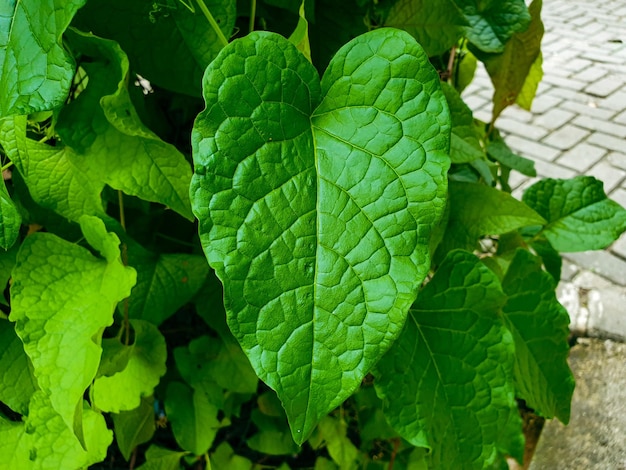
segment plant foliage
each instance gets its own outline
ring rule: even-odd
[[[103,464],[146,470],[288,468],[343,469],[502,468],[507,457],[523,460],[524,442],[518,400],[542,416],[568,422],[574,381],[567,364],[568,315],[555,296],[563,252],[606,248],[626,229],[626,210],[606,197],[601,182],[591,177],[538,181],[517,200],[507,181],[512,170],[535,177],[533,161],[513,153],[496,129],[499,113],[514,102],[528,109],[541,76],[541,0],[488,2],[472,1],[349,0],[338,5],[327,0],[191,1],[15,0],[7,2],[0,18],[0,143],[4,179],[0,194],[0,280],[5,288],[0,325],[0,430],[1,469],[96,468]],[[492,122],[478,122],[460,95],[482,61],[494,83]]]

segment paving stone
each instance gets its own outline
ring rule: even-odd
[[[576,58],[567,62],[561,65],[563,68],[571,72],[575,72],[577,73],[582,71],[588,68],[593,63],[589,60]],[[585,80],[584,79],[573,76],[573,78],[577,78],[581,80]]]
[[[496,127],[501,130],[520,136],[527,139],[535,140],[539,140],[548,134],[548,130],[534,125],[530,125],[501,115],[496,122]]]
[[[569,124],[567,124],[556,131],[551,133],[547,137],[543,139],[543,143],[563,150],[567,150],[573,148],[578,143],[589,135],[589,131]]]
[[[551,89],[550,95],[567,100],[585,104],[594,103],[598,103],[598,99],[587,94],[586,93],[578,92],[568,89],[555,87]]]
[[[626,189],[622,188],[618,188],[609,194],[609,197],[619,204],[626,208]]]
[[[625,260],[626,260],[626,233],[624,233],[611,247],[611,252]]]
[[[626,107],[626,91],[621,90],[612,94],[611,96],[600,101],[599,104],[602,107],[619,111],[623,111]]]
[[[506,137],[506,141],[509,146],[523,156],[528,157],[533,157],[549,161],[556,159],[561,153],[559,150],[549,146],[513,135]]]
[[[557,164],[566,166],[581,173],[582,173],[601,159],[608,152],[604,149],[584,142],[581,142],[569,151],[563,153],[556,161]]]
[[[589,83],[593,83],[599,80],[603,77],[608,73],[605,69],[600,68],[591,66],[581,71],[574,73],[570,75],[571,78]],[[578,59],[582,62],[589,62],[582,59]]]
[[[542,177],[566,179],[575,177],[577,174],[576,172],[568,168],[545,161],[539,160],[535,160],[535,167],[538,175],[542,176]]]
[[[552,85],[569,89],[576,91],[581,91],[589,85],[585,82],[571,78],[560,77],[555,75],[544,75],[543,81]],[[605,94],[601,96],[606,96]]]
[[[533,114],[542,114],[558,106],[561,106],[565,104],[562,98],[555,97],[543,94],[540,94],[538,89],[538,93],[533,101],[531,110]]]
[[[557,129],[565,124],[571,120],[575,115],[573,112],[568,111],[556,108],[553,108],[541,116],[540,116],[533,120],[533,125],[537,125],[552,131]]]
[[[624,84],[622,80],[619,80],[613,77],[606,77],[601,79],[586,87],[584,91],[592,95],[602,97],[606,97],[610,95],[617,90],[621,88]]]
[[[566,253],[563,256],[579,266],[583,266],[588,269],[600,275],[610,281],[621,286],[626,286],[626,261],[606,251],[588,251],[576,253]]]
[[[608,156],[607,159],[613,166],[626,170],[626,153],[615,152],[611,152]],[[626,152],[626,145],[624,149]]]
[[[601,131],[622,138],[626,138],[626,126],[587,116],[577,116],[572,123],[581,127],[594,131]]]
[[[613,118],[613,121],[620,124],[625,124],[626,126],[626,110],[625,110]]]
[[[476,94],[472,94],[463,97],[465,103],[469,106],[472,111],[477,110],[490,103],[490,100],[488,100],[483,97]]]
[[[596,164],[587,171],[587,175],[593,176],[600,180],[604,183],[604,189],[606,193],[609,193],[618,187],[621,182],[626,178],[626,172],[615,168],[606,161],[603,161]]]
[[[615,111],[613,110],[598,108],[596,103],[590,100],[586,103],[582,103],[574,101],[564,100],[559,103],[559,108],[568,110],[580,114],[604,120],[609,120],[615,115]],[[543,96],[541,99],[545,99]]]
[[[607,149],[612,150],[619,153],[626,152],[626,142],[622,139],[600,132],[596,132],[591,134],[587,140],[588,142]]]

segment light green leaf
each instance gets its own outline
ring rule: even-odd
[[[208,451],[220,427],[220,422],[217,418],[218,408],[202,390],[195,390],[180,382],[169,382],[165,402],[165,410],[177,443],[182,448],[196,455],[201,455]]]
[[[488,72],[495,89],[493,99],[492,121],[493,123],[506,107],[515,103],[525,84],[527,78],[540,53],[540,46],[544,31],[541,15],[542,0],[534,0],[529,8],[531,15],[531,22],[528,28],[522,32],[515,33],[508,41],[502,53],[495,55],[481,56]]]
[[[7,251],[12,246],[13,246],[19,234],[20,227],[22,222],[22,218],[10,196],[3,180],[0,184],[0,247]]]
[[[398,0],[393,5],[385,21],[385,26],[403,29],[413,35],[429,56],[439,55],[449,50],[463,35],[468,23],[463,15],[453,0],[440,0],[436,1],[426,0]]]
[[[452,127],[450,155],[452,163],[460,164],[470,162],[479,159],[486,159],[485,151],[482,147],[480,140],[480,135],[474,123],[472,112],[462,99],[458,92],[449,84],[442,82],[442,86],[450,111]]]
[[[84,405],[82,416],[82,426],[85,438],[85,446],[83,447],[71,429],[67,427],[62,417],[54,411],[53,405],[43,391],[38,391],[32,397],[29,408],[29,415],[25,423],[26,437],[29,449],[28,457],[33,463],[33,469],[74,469],[85,468],[92,464],[100,462],[106,458],[107,450],[113,439],[112,432],[108,430],[103,416]],[[23,462],[14,468],[22,469],[27,462]]]
[[[3,457],[0,461],[0,470],[13,470],[17,469],[24,470],[31,470],[34,468],[33,463],[29,458],[29,435],[25,433],[25,426],[23,422],[14,422],[6,419],[0,414],[0,452]]]
[[[137,270],[137,284],[134,288],[128,301],[128,313],[131,318],[145,319],[158,326],[194,297],[206,280],[209,268],[205,258],[197,255],[179,254],[158,254],[144,250],[139,244],[133,243],[128,245],[128,264]]]
[[[166,371],[167,350],[165,340],[155,325],[144,320],[129,320],[134,331],[135,341],[131,346],[126,346],[130,351],[127,364],[123,370],[112,375],[99,377],[94,382],[92,391],[94,403],[100,410],[117,413],[138,408],[142,397],[150,396]]]
[[[27,184],[30,195],[37,204],[73,221],[77,221],[83,215],[104,215],[101,197],[101,193],[104,186],[101,176],[88,166],[84,159],[60,142],[53,146],[30,139],[26,137],[26,116],[16,116],[0,120],[0,143]]]
[[[516,351],[515,374],[516,394],[540,415],[549,418],[556,417],[565,424],[570,420],[570,404],[574,388],[574,379],[567,363],[569,348],[567,340],[569,319],[568,313],[558,301],[555,295],[555,282],[550,275],[541,269],[541,260],[526,250],[520,249],[516,253],[502,283],[503,288],[509,299],[503,309],[506,323],[514,338]]]
[[[87,58],[82,65],[89,79],[86,89],[81,92],[76,99],[63,108],[59,114],[56,130],[67,145],[88,162],[90,168],[97,172],[105,182],[114,188],[149,201],[162,203],[187,218],[192,219],[189,200],[188,189],[191,172],[190,166],[183,155],[172,145],[164,142],[142,124],[128,94],[129,64],[126,55],[115,42],[98,38],[92,35],[69,30],[67,36],[73,48]]]
[[[455,248],[474,249],[477,240],[484,236],[506,233],[522,227],[536,225],[543,225],[546,221],[532,209],[503,191],[480,184],[451,181],[449,187],[449,198],[450,212],[448,225],[441,248],[445,253]]]
[[[344,420],[335,418],[331,416],[325,416],[319,423],[319,431],[323,440],[324,440],[329,454],[338,467],[343,470],[356,470],[360,468],[360,452],[354,445],[347,436],[347,426]]]
[[[590,176],[578,176],[570,180],[545,179],[536,183],[524,192],[523,201],[533,208],[547,220],[547,224],[540,233],[544,235],[555,249],[560,252],[570,252],[601,249],[605,248],[618,238],[626,229],[626,210],[618,204],[607,197],[604,191],[602,182]]]
[[[305,14],[305,1],[303,0],[299,10],[299,16],[297,25],[294,31],[289,37],[289,41],[293,43],[300,52],[311,62],[311,52],[308,35],[308,23]]]
[[[523,85],[516,99],[516,103],[522,108],[530,111],[539,85],[543,77],[543,56],[540,51],[537,57],[531,66]]]
[[[302,444],[320,419],[350,396],[399,333],[418,286],[428,272],[430,232],[443,213],[448,165],[449,115],[437,75],[419,45],[405,32],[382,28],[354,39],[335,55],[320,84],[314,67],[284,37],[259,31],[228,45],[206,71],[204,86],[207,109],[198,116],[192,136],[195,170],[191,190],[194,211],[200,222],[200,237],[210,264],[225,285],[225,301],[229,324],[260,378],[276,391],[285,406],[295,441]]]
[[[174,353],[177,367],[187,383],[195,388],[197,384],[204,382],[214,382],[224,389],[239,393],[255,393],[257,389],[258,379],[248,359],[235,341],[225,341],[220,338],[211,338],[207,336],[202,336],[191,341],[186,348],[175,348]]]
[[[61,45],[61,37],[77,10],[84,4],[86,0],[9,0],[3,2],[0,12],[0,117],[17,114],[24,115],[61,106],[66,99],[74,73],[74,61]]]
[[[33,375],[32,366],[24,350],[22,343],[15,332],[14,325],[9,322],[4,320],[0,320],[0,372],[0,401],[6,405],[14,411],[26,416],[28,412],[28,404],[32,395],[37,389],[37,384]]]
[[[180,1],[168,2],[164,1],[158,2],[135,0],[90,0],[76,15],[72,24],[84,31],[90,31],[98,36],[118,41],[122,49],[128,54],[133,70],[160,87],[166,88],[183,94],[200,95],[202,76],[204,70],[222,48],[215,32],[196,5],[196,13],[191,11]],[[224,35],[228,38],[232,35],[236,17],[236,2],[232,0],[205,0],[205,4],[214,17]]]
[[[413,445],[431,449],[433,468],[486,468],[497,459],[500,436],[511,420],[516,420],[521,435],[521,420],[518,415],[513,385],[514,346],[512,337],[502,322],[499,312],[506,300],[496,276],[473,255],[462,251],[453,251],[441,264],[435,275],[418,296],[402,334],[375,368],[376,390],[384,401],[384,411],[391,426]]]
[[[469,41],[484,52],[494,53],[503,52],[506,43],[514,33],[525,31],[529,24],[531,18],[524,0],[453,0],[463,13],[469,24],[465,30],[465,34]]]
[[[503,165],[519,172],[527,176],[536,176],[534,161],[528,159],[515,154],[501,137],[496,128],[491,132],[487,146],[487,152],[491,158],[499,162]]]
[[[140,406],[132,410],[111,415],[114,424],[115,438],[119,449],[126,460],[129,460],[132,452],[135,447],[151,440],[156,429],[154,408],[153,404],[154,400],[152,397],[146,398],[142,398]]]
[[[331,460],[327,459],[323,457],[318,457],[315,462],[314,470],[338,470],[338,468],[336,464]]]
[[[68,427],[72,430],[77,406],[82,402],[82,395],[95,376],[101,356],[100,338],[103,329],[113,322],[113,312],[117,303],[127,296],[135,281],[135,270],[123,266],[118,251],[115,259],[112,255],[120,243],[115,235],[107,233],[102,220],[84,216],[81,220],[81,227],[90,244],[109,259],[105,260],[94,257],[87,249],[61,239],[50,233],[36,233],[26,238],[19,251],[11,288],[12,309],[10,319],[16,322],[16,331],[24,344],[24,348],[32,362],[39,387],[48,395],[53,409],[62,417]]]
[[[146,461],[144,464],[137,468],[137,470],[178,470],[181,468],[180,463],[180,459],[188,452],[178,452],[160,447],[152,444],[146,452]]]

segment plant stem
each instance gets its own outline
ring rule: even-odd
[[[12,165],[13,167],[13,162],[9,161],[11,162],[9,162],[0,168],[0,173],[5,171],[9,169]]]
[[[128,298],[123,299],[123,311],[124,317],[123,321],[124,339],[124,344],[129,346],[130,340],[130,332],[129,311]],[[118,190],[118,199],[119,205],[120,223],[124,231],[126,232],[125,214],[124,208],[123,195],[122,190]],[[123,265],[126,266],[128,265],[128,258],[127,247],[126,243],[121,243],[121,253]]]
[[[254,31],[255,20],[256,12],[256,0],[251,0],[250,20],[249,23],[249,31],[250,33]]]
[[[195,0],[202,11],[202,12],[207,19],[214,30],[219,39],[223,46],[228,46],[228,41],[219,27],[219,26],[211,13],[207,7],[203,0]]]

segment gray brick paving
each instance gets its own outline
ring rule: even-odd
[[[531,111],[507,108],[496,123],[511,148],[518,153],[535,161],[538,178],[529,178],[513,172],[509,182],[516,197],[540,177],[569,178],[579,174],[592,175],[603,181],[605,190],[614,201],[626,207],[626,0],[609,0],[604,2],[579,0],[545,0],[543,6],[543,18],[546,30],[542,44],[544,75]],[[626,300],[626,233],[604,251],[565,254],[561,293],[576,300],[569,309],[574,329],[581,325],[588,332],[602,336],[626,339],[626,314],[622,314]],[[477,118],[486,121],[491,120],[491,84],[483,67],[479,66],[477,72],[478,80],[464,92]]]

